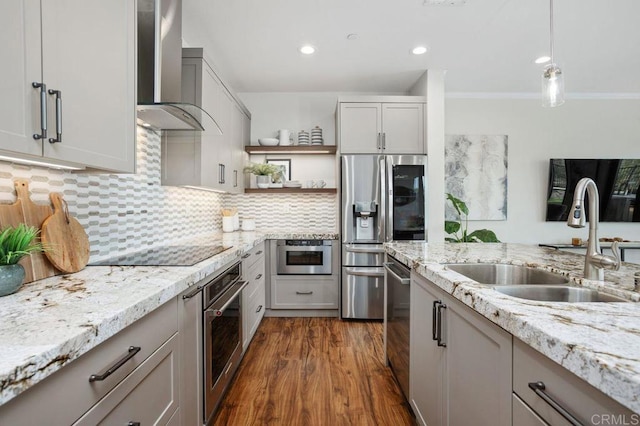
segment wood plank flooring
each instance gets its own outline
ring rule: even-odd
[[[235,379],[223,401],[215,419],[215,425],[296,425],[314,426],[335,425],[398,426],[416,424],[398,386],[384,362],[382,322],[343,321],[335,318],[264,318],[240,366]]]

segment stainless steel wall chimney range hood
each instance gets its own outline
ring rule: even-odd
[[[146,126],[161,130],[210,130],[223,133],[211,115],[197,105],[182,102],[181,91],[182,47],[182,0],[137,0],[138,13],[138,94],[137,117]]]

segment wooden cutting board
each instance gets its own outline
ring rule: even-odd
[[[52,208],[48,205],[42,205],[33,203],[29,196],[29,192],[28,181],[24,179],[17,179],[14,181],[17,197],[16,202],[12,204],[4,204],[0,205],[0,227],[12,226],[14,227],[21,223],[41,229],[44,221],[52,214]],[[29,256],[25,256],[20,262],[25,268],[25,278],[24,283],[26,283],[55,275],[56,271],[52,265],[42,253],[33,253]]]
[[[51,193],[50,198],[53,205],[54,212],[49,218],[45,220],[42,226],[42,243],[51,248],[45,253],[50,261],[56,268],[65,273],[72,273],[80,271],[87,265],[90,253],[88,236],[80,223],[73,217],[69,213],[66,203],[63,199],[62,194],[56,193]]]

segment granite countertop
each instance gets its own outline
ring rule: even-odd
[[[640,265],[624,264],[619,271],[605,271],[605,282],[583,279],[584,256],[535,246],[518,244],[481,244],[417,243],[387,243],[387,252],[474,310],[631,410],[640,414],[640,303],[572,303],[544,302],[513,298],[447,269],[441,264],[471,262],[490,263],[497,262],[531,266],[562,273],[570,278],[572,284],[592,288],[622,297],[633,302],[640,302],[640,294],[633,291],[633,273],[640,271]]]
[[[334,231],[323,232],[270,230],[263,232],[239,232],[205,235],[171,243],[202,245],[223,244],[232,248],[192,266],[185,267],[129,266],[89,266],[77,273],[57,276],[26,284],[16,293],[0,298],[0,311],[2,318],[0,328],[0,406],[131,324],[175,297],[199,281],[238,258],[265,239],[338,239],[338,234]]]

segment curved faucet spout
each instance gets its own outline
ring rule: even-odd
[[[617,244],[611,247],[615,257],[611,257],[602,255],[599,240],[597,234],[599,219],[599,196],[597,187],[594,181],[589,178],[582,178],[575,187],[573,203],[567,222],[568,226],[576,228],[581,228],[585,226],[585,217],[584,206],[585,192],[589,196],[589,234],[587,250],[585,261],[584,275],[586,279],[603,280],[604,278],[603,268],[612,269],[619,269],[620,261]]]

